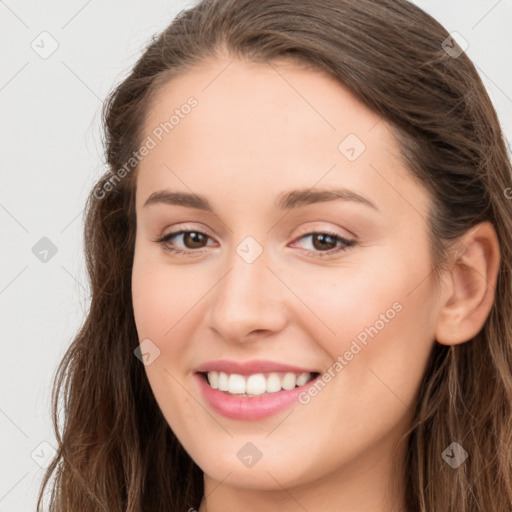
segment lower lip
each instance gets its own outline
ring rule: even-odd
[[[206,401],[214,411],[226,417],[239,420],[257,420],[269,417],[282,411],[292,404],[298,402],[298,395],[303,392],[319,378],[317,377],[309,381],[303,385],[290,390],[283,390],[273,393],[267,393],[251,397],[247,397],[232,395],[226,392],[214,389],[209,385],[201,374],[196,374],[202,394]]]

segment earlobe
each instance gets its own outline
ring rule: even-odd
[[[453,345],[463,343],[473,338],[483,327],[491,309],[494,301],[500,258],[499,242],[493,225],[486,221],[475,226],[460,238],[457,255],[449,273],[448,279],[447,296],[441,306],[435,335],[438,342],[445,345]]]

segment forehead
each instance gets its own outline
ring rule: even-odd
[[[426,201],[425,193],[411,179],[401,160],[397,145],[385,121],[362,104],[351,92],[325,73],[299,67],[290,63],[259,63],[220,59],[206,62],[181,74],[165,83],[155,95],[144,125],[143,136],[153,138],[155,145],[139,165],[137,192],[139,206],[149,193],[167,185],[205,195],[223,190],[223,198],[238,199],[242,202],[254,198],[262,201],[279,194],[282,190],[319,186],[341,185],[378,196],[377,202],[397,210],[411,206],[397,200],[400,195],[414,196],[419,206]],[[189,108],[190,98],[194,99],[195,107]]]

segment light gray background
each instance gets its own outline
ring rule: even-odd
[[[139,56],[144,45],[154,33],[161,31],[177,13],[194,2],[153,0],[149,2],[87,0],[31,2],[0,0],[0,143],[1,157],[0,220],[2,243],[0,270],[0,307],[2,335],[2,356],[0,360],[0,512],[32,511],[45,464],[51,455],[50,445],[55,445],[50,419],[51,382],[57,365],[84,318],[89,303],[82,242],[82,212],[87,194],[94,181],[104,170],[100,130],[100,109],[107,92],[124,77]],[[508,140],[512,140],[512,0],[416,0],[417,4],[438,19],[450,32],[457,31],[469,44],[467,52],[476,64],[497,110]],[[31,249],[43,237],[48,237],[57,248],[57,253],[46,262],[39,261]],[[53,55],[43,59],[30,45],[42,52],[51,49],[52,38],[59,44]],[[52,36],[39,35],[46,30]]]

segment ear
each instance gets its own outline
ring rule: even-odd
[[[500,258],[499,243],[496,232],[492,224],[486,221],[477,225],[472,228],[460,238],[459,252],[451,268],[443,289],[442,300],[435,335],[438,342],[444,345],[453,345],[465,342],[477,335],[482,328],[488,316],[494,301]]]

